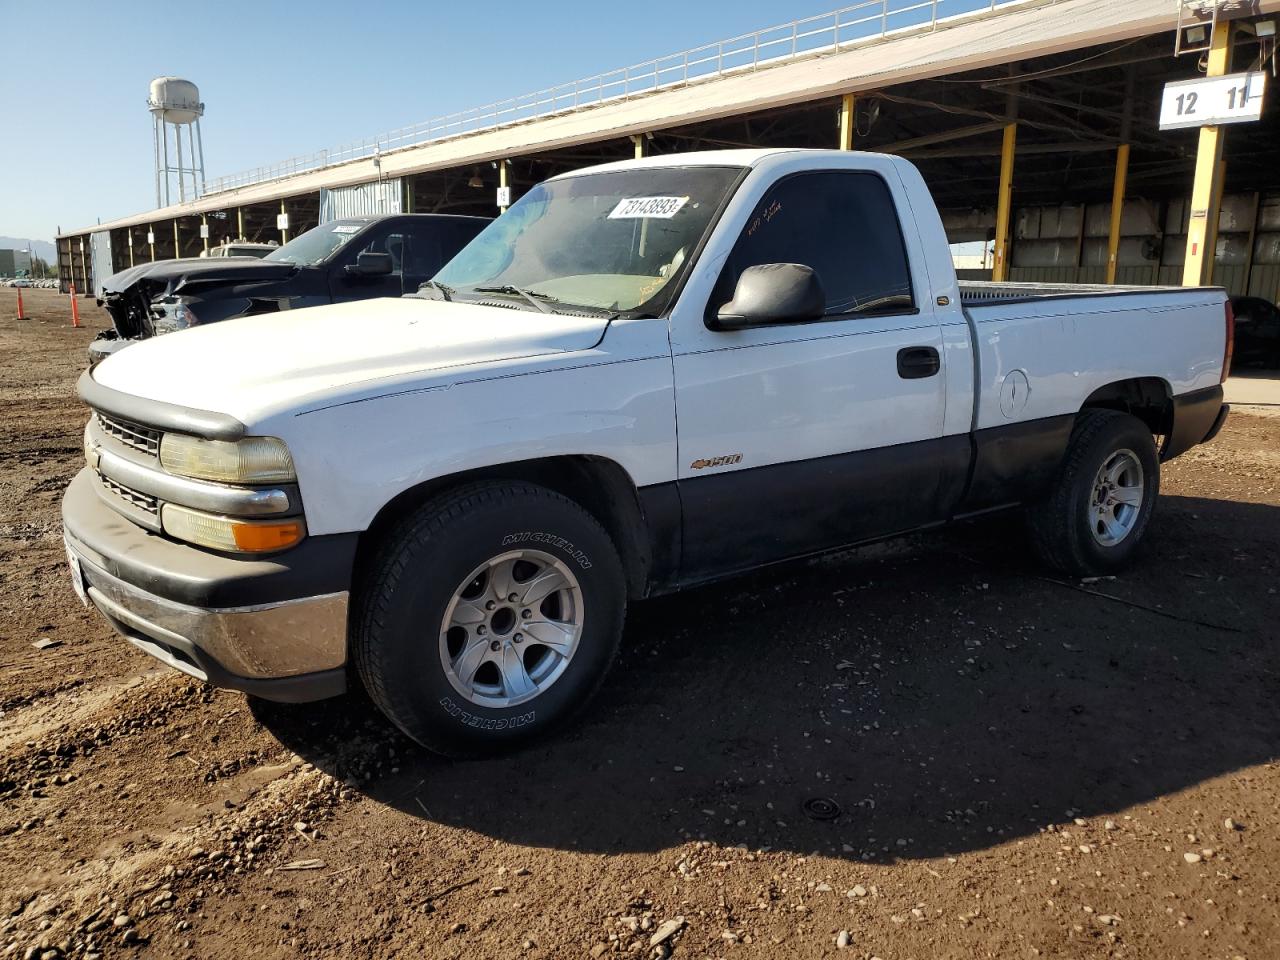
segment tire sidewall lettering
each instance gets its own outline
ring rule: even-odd
[[[528,543],[533,543],[556,548],[566,555],[583,570],[588,570],[592,568],[592,563],[586,553],[577,547],[570,541],[557,535],[544,532],[528,531],[508,534],[502,538],[501,545],[505,547]]]
[[[448,715],[464,726],[480,730],[493,732],[518,729],[533,724],[536,720],[536,711],[530,711],[511,718],[486,718],[470,712],[453,701],[451,697],[445,696],[438,702]]]

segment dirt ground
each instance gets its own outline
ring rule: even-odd
[[[71,390],[102,312],[84,305],[87,330],[69,328],[67,299],[49,291],[28,291],[29,321],[14,321],[14,290],[0,295],[0,957],[626,957],[1075,958],[1280,958],[1280,579],[1280,421],[1236,413],[1220,438],[1165,467],[1164,491],[1141,564],[1116,581],[1058,583],[1030,564],[1012,518],[965,525],[929,538],[845,554],[634,607],[621,660],[585,720],[560,738],[504,759],[456,764],[431,757],[399,735],[359,696],[309,707],[272,705],[204,687],[155,665],[80,606],[68,585],[57,517],[61,490],[80,465],[83,412]]]

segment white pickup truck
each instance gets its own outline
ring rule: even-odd
[[[609,164],[558,177],[530,190],[415,295],[234,320],[142,343],[82,375],[78,391],[93,412],[84,437],[88,464],[68,488],[62,514],[75,585],[133,644],[192,676],[271,699],[306,700],[340,694],[355,677],[405,733],[444,754],[471,754],[510,746],[557,725],[595,692],[618,648],[627,602],[786,560],[1022,505],[1042,560],[1071,574],[1112,572],[1133,557],[1158,494],[1159,463],[1213,437],[1227,416],[1220,385],[1229,365],[1233,322],[1223,290],[958,284],[940,219],[920,173],[901,158],[853,152],[766,150],[696,153]]]

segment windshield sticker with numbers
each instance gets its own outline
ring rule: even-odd
[[[339,225],[334,227],[332,232],[338,234],[352,234],[362,229],[362,225],[353,225]]]
[[[656,196],[651,197],[623,198],[608,215],[608,219],[635,219],[639,218],[670,219],[688,202],[689,197]]]

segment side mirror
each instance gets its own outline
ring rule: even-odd
[[[351,264],[346,267],[346,274],[363,277],[376,277],[387,276],[393,273],[394,267],[391,255],[387,253],[367,252],[360,252],[355,264]]]
[[[825,314],[826,298],[818,277],[809,266],[791,263],[775,263],[748,267],[741,273],[732,299],[718,309],[714,329],[725,330],[741,329],[758,326],[811,321],[821,319]]]

